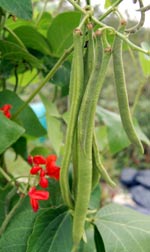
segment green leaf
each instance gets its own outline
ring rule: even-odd
[[[21,67],[25,70],[27,70],[27,66],[29,68],[31,68],[32,65],[32,67],[41,68],[42,66],[41,62],[35,57],[23,48],[22,48],[14,43],[13,43],[9,41],[4,41],[0,40],[0,44],[1,52],[2,61],[6,60],[10,63],[14,65],[19,65],[20,69]],[[3,65],[2,62],[1,64]]]
[[[1,7],[8,12],[9,12],[14,15],[23,19],[31,19],[32,17],[32,4],[31,0],[22,0],[18,2],[18,0],[0,0],[0,7]]]
[[[78,252],[97,252],[96,249],[94,239],[94,232],[93,225],[89,225],[89,223],[88,223],[85,228],[85,234],[87,241],[85,242],[82,240],[81,239],[80,247]]]
[[[81,14],[78,12],[74,12],[76,11],[72,12],[65,12],[58,15],[54,18],[49,28],[48,33],[48,39],[53,55],[57,56],[58,57],[62,55],[65,49],[66,49],[71,46],[71,45],[73,41],[73,29],[78,26],[79,22],[80,22]]]
[[[92,192],[90,200],[89,207],[91,209],[98,209],[100,205],[100,198],[101,194],[100,185],[98,184],[94,189]]]
[[[54,75],[52,79],[51,78],[51,83],[52,83],[60,87],[61,87],[61,95],[64,96],[68,94],[69,87],[71,66],[70,62],[67,61],[62,64]],[[46,72],[44,68],[44,75],[48,74],[48,73],[53,67],[57,62],[58,60],[58,58],[50,57],[44,57],[44,59],[43,63],[46,69]]]
[[[44,54],[49,55],[50,53],[50,49],[48,43],[42,34],[39,33],[35,28],[31,26],[23,25],[24,26],[20,26],[12,31],[17,35],[27,48],[32,49],[39,51]],[[9,35],[7,39],[11,42],[17,43],[17,40],[11,35]]]
[[[113,154],[117,153],[118,152],[129,145],[130,143],[124,130],[122,125],[121,120],[119,115],[113,112],[111,112],[102,108],[98,106],[97,109],[97,113],[99,117],[100,117],[107,127],[108,140],[110,149]]]
[[[25,129],[21,127],[16,123],[5,117],[1,111],[0,113],[0,154],[2,153],[15,142],[16,142],[19,137],[25,132]]]
[[[57,110],[56,105],[50,101],[50,102],[42,95],[41,94],[41,98],[45,106],[46,110],[46,119],[47,125],[48,137],[52,146],[54,149],[57,155],[59,156],[60,150],[62,144],[63,138],[63,134],[61,130],[61,126],[62,124],[60,119],[61,117]]]
[[[96,252],[105,252],[105,249],[103,241],[101,236],[99,232],[96,227],[95,225],[94,230],[94,237],[96,248]]]
[[[108,140],[110,149],[112,153],[113,154],[114,154],[129,146],[130,144],[130,142],[124,130],[119,114],[109,111],[98,106],[97,109],[97,114],[99,117],[105,124],[107,128]],[[141,140],[147,144],[149,145],[149,140],[146,136],[141,130],[135,119],[134,121],[134,125],[137,133],[140,139]]]
[[[113,5],[111,4],[113,4],[118,0],[105,0],[105,4],[104,7],[107,8],[111,6]]]
[[[139,213],[126,207],[121,206],[116,204],[109,204],[101,209],[96,215],[95,220],[95,224],[98,230],[101,235],[104,242],[106,252],[134,252],[132,251],[141,252],[149,252],[150,238],[150,217]]]
[[[11,220],[5,231],[1,237],[0,240],[0,251],[3,252],[14,252],[18,251],[21,252],[25,252],[26,250],[27,244],[27,240],[30,235],[32,231],[32,229],[35,219],[39,213],[39,211],[37,214],[33,212],[29,204],[29,198],[27,197],[23,202],[22,204],[17,210],[15,214]]]
[[[13,189],[12,188],[7,186],[8,187],[2,188],[0,188],[0,207],[1,205],[0,210],[0,227],[3,221],[6,216],[6,212],[8,205],[8,203],[10,203],[8,200],[8,196],[9,192]]]
[[[139,58],[143,73],[145,76],[146,77],[148,77],[150,74],[150,57],[142,53],[139,53]],[[148,43],[144,42],[141,44],[141,45],[143,49],[148,50],[150,50],[150,47]]]
[[[52,209],[46,211],[37,218],[35,223],[34,226],[32,234],[29,239],[28,242],[28,247],[26,252],[41,252],[45,251],[50,252],[59,252],[61,251],[66,252],[70,252],[72,247],[72,240],[71,236],[72,230],[72,219],[68,211],[66,211],[66,208],[62,206],[58,208]]]
[[[41,18],[40,19],[40,20],[37,25],[38,30],[43,36],[47,37],[47,31],[51,23],[52,19],[52,15],[50,13],[46,12],[44,12]]]
[[[12,146],[12,147],[14,150],[16,154],[16,155],[20,155],[24,159],[26,160],[27,158],[27,139],[24,137],[20,137]],[[21,149],[20,147],[21,145]]]
[[[42,127],[37,117],[33,111],[28,105],[17,117],[15,120],[17,122],[23,127],[24,127],[26,131],[24,132],[27,134],[35,137],[39,137],[44,135],[46,134],[46,130]],[[12,117],[24,103],[15,93],[8,90],[7,90],[0,92],[0,107],[6,103],[12,105],[12,110],[11,108],[12,115]]]

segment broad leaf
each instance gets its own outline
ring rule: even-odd
[[[73,39],[73,29],[77,26],[78,26],[80,21],[81,15],[79,12],[65,12],[56,16],[53,20],[49,28],[48,33],[48,40],[50,44],[51,49],[53,54],[54,55],[59,57],[64,51],[66,49],[71,46]]]
[[[105,247],[105,252],[134,252],[132,251],[141,252],[149,252],[150,244],[150,217],[141,214],[137,212],[126,207],[121,206],[116,204],[109,204],[101,209],[96,215],[95,220],[95,224],[102,237]]]
[[[46,12],[44,12],[41,18],[40,19],[40,20],[37,25],[38,31],[43,35],[46,37],[47,37],[47,31],[51,23],[52,19],[52,17],[50,13]]]
[[[18,0],[0,0],[0,7],[1,7],[8,12],[9,12],[14,15],[23,19],[31,19],[32,17],[32,4],[31,0],[22,0],[18,2]]]
[[[46,40],[35,28],[31,26],[24,25],[19,27],[15,29],[14,28],[14,33],[17,35],[27,48],[32,49],[39,51],[44,54],[49,55],[50,53],[50,49],[48,44]],[[11,42],[17,43],[17,40],[11,35],[9,35],[8,40]]]
[[[89,223],[88,223],[85,228],[85,233],[86,241],[81,240],[80,247],[78,252],[97,252],[96,250],[94,238],[94,232],[93,225],[89,225]],[[102,250],[101,252],[103,252]]]
[[[28,106],[26,106],[23,111],[19,114],[15,120],[22,126],[26,129],[25,133],[35,137],[39,137],[44,135],[46,134],[46,130],[42,127],[38,119],[32,109]],[[6,103],[12,105],[12,110],[11,108],[12,113],[12,117],[24,103],[15,93],[8,90],[4,90],[6,91],[0,92],[0,107]]]
[[[144,77],[148,77],[150,74],[150,56],[148,56],[142,53],[139,53],[139,57],[141,66],[143,71],[143,74],[146,76]],[[141,44],[143,49],[148,50],[150,50],[150,47],[148,43],[144,42]]]
[[[7,118],[0,112],[0,153],[2,153],[15,142],[19,139],[19,138],[25,131],[25,129],[24,128],[20,126],[16,123]]]
[[[29,204],[29,200],[27,197],[23,202],[21,206],[18,208],[2,236],[1,235],[0,242],[0,251],[5,252],[16,252],[14,251],[25,252],[26,250],[27,244],[27,240],[30,235],[31,234],[35,218],[40,213],[37,213],[37,214],[33,212]]]
[[[99,232],[96,227],[95,225],[94,232],[94,237],[96,249],[97,252],[105,252],[104,244],[101,236]]]
[[[61,251],[66,252],[70,252],[72,247],[72,241],[71,237],[72,229],[72,219],[68,211],[67,212],[65,207],[61,207],[59,208],[51,209],[46,211],[37,218],[35,223],[34,226],[32,234],[28,242],[28,247],[26,252],[41,252],[45,251],[50,252],[59,252]]]
[[[89,206],[90,209],[98,209],[100,205],[100,197],[101,195],[100,184],[97,184],[97,185],[92,192],[91,195]]]
[[[19,65],[19,69],[20,68],[22,67],[25,70],[32,68],[30,67],[42,68],[42,65],[40,61],[35,57],[27,51],[22,47],[19,46],[12,42],[8,41],[2,41],[1,39],[0,44],[1,51],[2,63],[0,64],[4,65],[3,64],[4,59],[5,61],[7,60],[10,65],[10,63],[13,65]]]
[[[97,109],[97,114],[99,117],[105,124],[107,128],[108,138],[109,146],[112,153],[113,154],[114,154],[120,151],[131,144],[124,130],[119,114],[109,111],[98,106]],[[137,133],[140,139],[141,140],[145,143],[149,145],[149,140],[146,136],[141,130],[137,122],[135,121],[134,125]]]

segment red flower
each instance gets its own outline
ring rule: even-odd
[[[30,171],[30,174],[34,175],[38,173],[41,169],[42,170],[43,169],[39,166],[33,166]]]
[[[27,159],[28,162],[31,166],[33,163],[33,158],[30,154]]]
[[[40,178],[39,185],[43,188],[47,188],[48,186],[48,181],[45,177],[45,175],[46,175],[44,170],[41,169],[40,174]]]
[[[2,111],[4,115],[8,118],[12,117],[11,116],[10,110],[12,107],[12,105],[10,104],[7,104],[3,105],[0,109],[0,111]]]
[[[60,167],[58,167],[55,163],[56,159],[57,159],[56,155],[49,155],[46,159],[46,174],[51,177],[57,180],[59,180],[60,174]]]
[[[39,202],[37,201],[42,200],[48,200],[48,199],[50,195],[49,196],[49,192],[46,191],[36,190],[36,187],[31,187],[28,193],[28,194],[30,198],[30,203],[33,209],[33,211],[37,212],[35,211],[37,211],[39,207]]]
[[[33,157],[33,163],[37,165],[41,165],[46,164],[46,160],[45,157],[44,157],[41,155],[37,155]]]

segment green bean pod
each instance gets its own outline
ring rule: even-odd
[[[74,243],[73,251],[75,251],[79,244],[84,232],[84,228],[86,217],[88,207],[92,188],[92,143],[93,135],[94,121],[96,106],[101,88],[105,77],[107,67],[110,57],[110,52],[103,50],[102,35],[100,30],[98,30],[96,36],[97,34],[97,42],[96,55],[94,67],[88,82],[81,105],[79,114],[78,125],[78,174],[77,193],[76,198],[74,215],[73,222],[73,245]]]
[[[93,31],[93,27],[92,23],[88,23],[87,25],[88,33],[88,40],[87,47],[84,59],[84,86],[85,88],[87,84],[93,68],[95,59],[95,51],[94,44]]]
[[[99,182],[101,177],[101,175],[97,166],[95,158],[93,146],[92,147],[92,192],[96,186]]]
[[[78,114],[81,101],[84,75],[83,60],[82,42],[80,29],[76,29],[74,32],[73,36],[74,40],[74,49],[72,67],[70,81],[70,89],[69,94],[71,97],[71,101],[69,114],[69,118],[66,136],[66,141],[64,149],[64,153],[62,163],[60,177],[60,185],[62,194],[65,204],[71,208],[75,207],[73,205],[73,201],[70,190],[69,185],[68,178],[68,174],[69,164],[71,159],[71,155],[73,144],[73,138],[77,121]]]
[[[115,83],[117,95],[119,109],[122,122],[124,129],[128,137],[131,142],[132,143],[139,148],[140,152],[143,153],[143,148],[142,144],[137,135],[134,127],[130,111],[129,106],[127,90],[126,85],[124,69],[122,55],[122,47],[123,41],[117,36],[116,36],[113,47],[113,61],[114,71]],[[125,25],[122,25],[120,29],[120,32],[123,32],[125,28]]]
[[[95,134],[94,133],[93,140],[93,150],[96,163],[97,169],[98,167],[99,172],[104,180],[112,187],[115,187],[116,185],[114,181],[112,180],[107,172],[107,171],[103,165],[100,158],[98,147]]]

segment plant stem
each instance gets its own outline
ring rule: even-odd
[[[145,50],[140,47],[139,47],[133,43],[124,35],[114,29],[113,27],[109,26],[106,25],[101,22],[96,18],[92,16],[91,18],[95,23],[104,28],[107,29],[111,30],[111,31],[119,37],[125,42],[133,49],[137,51],[141,52],[147,55],[150,55],[150,51],[149,50]]]
[[[68,0],[68,2],[69,2],[78,10],[82,13],[85,14],[87,14],[86,10],[85,10],[81,7],[73,0]]]
[[[124,0],[120,0],[116,1],[104,14],[99,18],[99,21],[101,21],[107,17],[112,11],[113,13],[113,10]]]
[[[15,119],[31,101],[39,92],[47,82],[51,79],[58,69],[63,63],[66,59],[68,55],[70,55],[73,50],[73,46],[72,46],[66,50],[65,51],[64,53],[59,59],[54,66],[46,76],[39,86],[24,103],[12,117],[12,119]]]
[[[12,179],[0,166],[0,172],[7,181],[11,183],[12,186],[16,185],[15,184],[12,180]]]
[[[9,223],[10,219],[11,220],[15,213],[17,209],[22,203],[24,199],[24,197],[20,197],[20,199],[18,201],[11,210],[8,214],[7,216],[6,214],[6,217],[3,222],[0,229],[0,237],[2,235],[6,228]]]
[[[20,39],[13,31],[13,30],[10,29],[6,26],[4,26],[4,29],[10,33],[15,39],[22,48],[26,51],[27,51],[27,50],[24,44]]]

